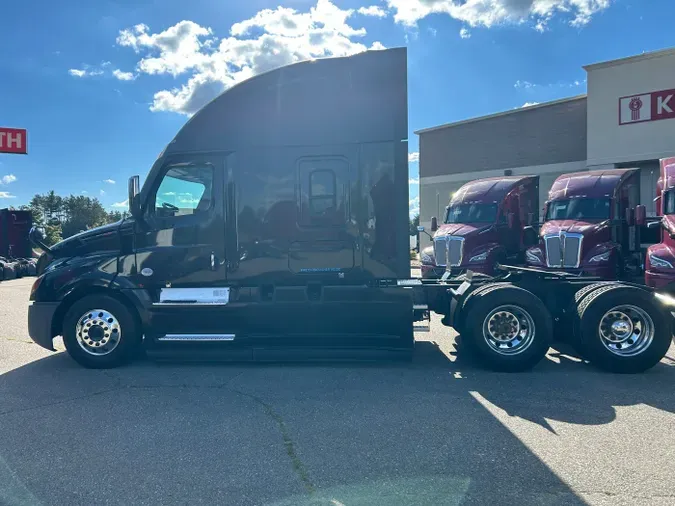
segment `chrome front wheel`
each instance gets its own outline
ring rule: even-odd
[[[119,320],[109,311],[102,309],[93,309],[83,314],[78,320],[76,327],[76,338],[79,345],[86,353],[96,356],[102,356],[110,354],[116,349],[120,342],[122,334],[122,330]]]

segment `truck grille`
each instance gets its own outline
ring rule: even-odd
[[[581,250],[583,238],[582,234],[574,234],[560,233],[562,234],[546,236],[545,239],[547,259],[547,267],[578,268],[580,264]]]
[[[445,260],[448,260],[451,267],[455,267],[461,265],[463,256],[464,242],[464,238],[452,236],[446,236],[435,239],[434,244],[434,252],[436,261],[436,265],[444,267],[447,265]]]

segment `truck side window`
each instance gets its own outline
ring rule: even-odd
[[[336,184],[336,177],[333,171],[324,169],[315,170],[310,174],[309,197],[309,208],[311,217],[323,217],[336,210],[337,205]]]
[[[211,207],[214,172],[214,168],[210,165],[185,165],[173,166],[166,172],[156,193],[154,211],[157,216],[166,217],[173,217],[193,215],[207,212]]]

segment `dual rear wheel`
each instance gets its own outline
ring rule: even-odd
[[[614,283],[600,283],[584,287],[575,294],[576,311],[573,316],[574,341],[582,356],[601,369],[619,373],[638,373],[653,367],[664,357],[670,345],[672,328],[671,316],[660,305],[652,293],[641,288]],[[549,349],[553,328],[550,312],[542,301],[530,291],[504,283],[497,285],[488,285],[479,288],[468,298],[463,307],[467,311],[462,326],[462,346],[490,369],[499,371],[514,372],[530,369],[542,360]]]

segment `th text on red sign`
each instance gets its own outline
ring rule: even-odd
[[[626,124],[644,122],[675,118],[675,89],[666,90],[623,97],[619,99],[619,124],[622,125]]]
[[[27,154],[27,133],[26,129],[8,128],[0,127],[0,153],[4,153]]]

